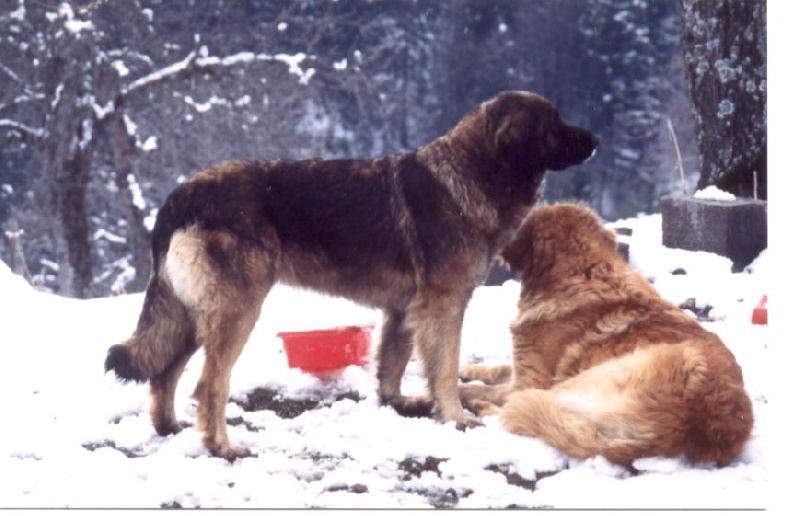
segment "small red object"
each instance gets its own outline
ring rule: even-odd
[[[764,295],[756,307],[753,311],[752,318],[752,324],[767,325],[767,295]]]
[[[281,332],[277,335],[282,339],[288,362],[289,368],[298,368],[306,372],[319,372],[339,369],[352,365],[363,365],[367,363],[373,325],[361,325],[309,331],[287,332]]]

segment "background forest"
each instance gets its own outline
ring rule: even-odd
[[[200,169],[221,160],[247,158],[369,157],[410,150],[439,136],[481,102],[506,89],[534,90],[553,101],[568,122],[590,128],[602,141],[597,157],[581,167],[549,177],[545,197],[585,199],[608,220],[658,211],[659,197],[682,189],[675,148],[667,130],[669,119],[677,136],[689,191],[716,182],[735,171],[739,190],[755,170],[764,175],[757,189],[765,189],[766,115],[766,0],[105,0],[62,2],[51,0],[0,0],[0,229],[0,258],[38,287],[69,296],[90,297],[143,290],[150,270],[149,233],[158,207],[176,184]]]

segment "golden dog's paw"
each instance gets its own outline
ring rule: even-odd
[[[481,381],[488,385],[494,385],[510,381],[512,371],[510,366],[506,365],[492,365],[473,364],[466,365],[459,370],[459,379],[463,382]]]
[[[464,431],[468,429],[476,428],[484,426],[481,421],[465,414],[463,417],[456,420],[456,429],[460,431]]]
[[[465,408],[466,408],[480,418],[499,414],[500,407],[488,401],[482,400],[472,400],[465,403]]]
[[[472,364],[463,366],[459,371],[459,379],[463,382],[469,382],[482,379],[481,373],[485,370],[485,366],[477,364]]]

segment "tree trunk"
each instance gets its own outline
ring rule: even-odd
[[[86,298],[91,296],[92,269],[91,248],[86,203],[89,175],[91,167],[91,157],[79,154],[64,163],[55,185],[57,241],[56,247],[59,258],[59,285],[62,295],[81,298]]]
[[[46,200],[51,211],[51,234],[59,267],[57,278],[59,294],[70,297],[85,298],[91,296],[92,272],[92,262],[86,201],[94,148],[93,125],[93,114],[87,98],[85,67],[91,56],[90,43],[76,38],[62,42],[57,48],[58,55],[49,62],[45,77],[45,90],[52,109],[48,115],[47,124],[48,132],[59,136],[47,138],[44,143],[43,178]]]
[[[19,227],[16,217],[12,215],[6,226],[5,234],[9,247],[9,263],[11,271],[16,274],[22,276],[30,282],[30,275],[25,261],[22,242],[23,231]]]
[[[683,0],[684,41],[688,80],[694,106],[700,165],[699,189],[715,184],[726,185],[733,194],[742,195],[753,190],[754,174],[758,176],[759,197],[766,198],[766,4],[766,0]]]
[[[117,187],[120,201],[125,208],[125,219],[127,223],[127,241],[132,257],[132,265],[136,273],[134,279],[127,284],[126,291],[131,292],[139,292],[144,290],[147,285],[151,268],[150,243],[147,231],[143,223],[146,214],[143,206],[139,206],[132,190],[130,180],[137,178],[136,167],[136,159],[139,151],[136,145],[136,137],[128,133],[124,118],[124,111],[120,107],[114,112],[111,129],[115,169],[115,183]]]

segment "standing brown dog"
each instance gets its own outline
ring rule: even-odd
[[[517,319],[511,325],[513,340],[513,366],[468,366],[461,371],[462,379],[483,381],[492,385],[462,385],[459,390],[465,405],[481,415],[499,412],[502,427],[514,433],[538,437],[569,455],[580,458],[602,455],[613,462],[628,464],[639,457],[684,455],[692,461],[727,464],[740,454],[753,426],[752,404],[743,386],[742,372],[733,355],[715,334],[704,329],[696,320],[660,297],[646,279],[632,270],[616,250],[614,233],[604,228],[594,212],[582,205],[559,204],[534,209],[501,255],[510,266],[521,273],[522,288]]]
[[[546,170],[558,170],[583,162],[593,154],[597,142],[588,131],[565,124],[552,104],[529,92],[506,92],[477,108],[447,134],[415,152],[371,160],[334,160],[231,162],[208,168],[174,190],[159,212],[152,236],[153,270],[137,328],[129,340],[110,348],[104,366],[123,380],[150,381],[152,421],[159,435],[181,430],[174,411],[175,388],[189,358],[202,345],[206,351],[205,363],[195,393],[198,403],[197,425],[204,434],[203,442],[213,455],[231,459],[249,454],[247,450],[230,445],[223,411],[228,399],[230,373],[259,316],[263,300],[275,282],[304,287],[384,309],[385,318],[378,360],[379,394],[382,402],[406,411],[435,409],[440,420],[474,424],[463,412],[457,389],[460,334],[465,308],[475,287],[483,282],[494,254],[505,244],[535,201]],[[401,378],[414,347],[421,356],[432,400],[410,400],[401,395]]]

